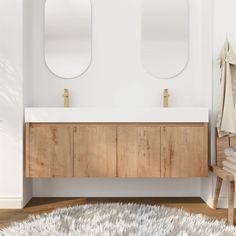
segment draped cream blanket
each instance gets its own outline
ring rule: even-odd
[[[222,137],[226,135],[232,135],[230,136],[236,135],[236,122],[235,115],[236,93],[236,57],[232,49],[232,48],[227,40],[221,53],[220,60],[221,75],[220,82],[220,90],[219,107],[219,111],[216,124],[218,132],[218,137]]]

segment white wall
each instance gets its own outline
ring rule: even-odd
[[[0,0],[0,120],[4,120],[0,125],[0,208],[22,207],[23,203],[23,199],[23,116],[22,83],[23,70],[22,65],[22,0]]]
[[[93,52],[91,68],[82,76],[72,80],[63,80],[50,73],[45,64],[43,52],[43,9],[45,0],[24,0],[27,7],[25,13],[24,30],[26,42],[25,47],[25,60],[27,64],[25,78],[28,88],[26,92],[27,100],[27,106],[62,106],[63,102],[62,92],[64,88],[69,88],[71,95],[71,105],[77,107],[153,107],[162,106],[162,93],[164,88],[170,88],[170,106],[208,106],[211,99],[211,79],[207,74],[202,61],[206,54],[203,45],[205,41],[204,25],[209,19],[203,15],[203,10],[208,11],[209,6],[206,0],[190,0],[190,60],[187,68],[182,74],[171,80],[162,80],[154,78],[144,70],[141,60],[141,0],[102,0],[98,1],[92,0],[93,16]],[[192,179],[83,179],[44,179],[33,180],[33,196],[201,196],[201,180],[198,178]]]
[[[70,80],[63,80],[50,73],[45,65],[43,43],[43,10],[45,0],[31,0],[32,8],[31,18],[26,22],[28,29],[28,37],[31,38],[31,44],[27,47],[32,53],[29,67],[33,69],[28,81],[32,84],[31,101],[29,105],[36,106],[62,106],[63,102],[62,94],[65,87],[69,88],[71,92],[71,106],[109,107],[134,106],[156,107],[162,105],[162,90],[168,86],[171,94],[170,101],[171,106],[205,106],[208,95],[206,93],[207,89],[204,85],[206,79],[202,77],[202,67],[201,63],[202,51],[202,24],[200,24],[202,15],[202,1],[190,0],[191,6],[190,62],[187,69],[179,76],[171,80],[162,80],[154,78],[145,71],[141,62],[141,0],[102,0],[98,1],[92,0],[93,16],[93,55],[91,67],[84,75],[76,79]]]
[[[119,107],[126,106],[132,107],[137,106],[153,107],[161,105],[162,90],[167,87],[171,90],[171,106],[209,106],[211,98],[211,67],[204,63],[209,59],[210,52],[209,43],[210,34],[209,21],[209,15],[211,11],[210,0],[200,1],[190,0],[191,7],[190,61],[187,70],[177,78],[170,80],[163,80],[155,79],[144,71],[140,58],[141,50],[141,0],[102,0],[98,1],[92,0],[93,8],[93,62],[87,73],[74,80],[62,80],[50,73],[45,65],[43,55],[43,6],[44,0],[24,0],[24,65],[22,61],[22,0],[0,0],[0,59],[8,62],[9,67],[16,69],[16,73],[11,71],[5,72],[1,66],[0,79],[0,114],[3,120],[0,132],[0,207],[21,207],[24,193],[24,204],[32,195],[37,196],[199,196],[204,193],[207,181],[198,179],[134,179],[130,180],[124,179],[67,179],[33,180],[33,191],[30,190],[30,181],[25,181],[23,189],[23,140],[22,131],[23,114],[22,109],[23,101],[26,106],[62,106],[62,91],[66,87],[71,90],[72,106],[115,106]],[[216,0],[218,12],[215,17],[216,23],[221,17],[221,10],[226,0]],[[224,25],[220,26],[221,31],[214,34],[217,40],[223,39],[223,36],[218,38],[218,34],[223,35]],[[228,0],[230,11],[236,3]],[[24,92],[22,92],[22,75],[24,75]],[[207,178],[211,180],[208,185],[212,191],[212,178]],[[222,44],[218,40],[217,45]],[[229,15],[227,11],[224,15]],[[216,45],[215,50],[219,50]]]
[[[171,91],[171,105],[176,106],[210,106],[211,98],[212,81],[214,86],[214,114],[216,114],[217,88],[219,77],[216,60],[225,39],[226,31],[233,46],[236,50],[235,12],[236,4],[235,0],[214,0],[214,15],[213,82],[211,75],[212,66],[209,60],[211,53],[211,10],[211,0],[191,1],[191,35],[190,62],[186,71],[177,78],[170,80],[159,80],[152,77],[145,72],[141,64],[140,56],[141,30],[140,8],[141,0],[92,0],[93,8],[93,62],[88,72],[75,80],[63,80],[56,77],[49,72],[44,63],[43,54],[42,22],[43,0],[24,0],[24,100],[26,106],[61,106],[63,101],[61,95],[65,86],[71,90],[72,106],[161,106],[161,93],[163,88],[168,87]],[[7,61],[10,68],[14,68],[18,72],[7,71],[0,66],[0,118],[4,120],[0,125],[0,207],[20,207],[22,203],[23,189],[22,144],[22,76],[23,72],[22,57],[22,0],[0,0],[0,62]],[[214,179],[211,175],[208,179],[189,179],[163,180],[159,179],[143,180],[85,179],[81,180],[73,179],[33,180],[33,196],[100,196],[104,195],[125,196],[174,196],[195,196],[202,195],[206,201],[212,201]],[[25,181],[25,202],[32,195]],[[224,190],[221,196],[221,204],[225,203],[226,192]],[[213,148],[211,162],[214,163],[215,152]],[[214,148],[214,133],[212,133],[212,143]],[[214,131],[214,118],[211,131]]]

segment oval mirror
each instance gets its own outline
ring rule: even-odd
[[[188,0],[143,0],[142,9],[142,58],[145,69],[152,75],[158,78],[171,78],[181,74],[187,65],[189,57],[189,5]]]
[[[60,77],[65,78],[74,78],[79,76],[87,70],[90,64],[91,60],[91,4],[90,0],[46,0],[45,5],[45,60],[47,65],[51,72]]]

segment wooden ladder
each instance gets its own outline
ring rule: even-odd
[[[216,209],[218,205],[218,201],[222,185],[222,182],[225,181],[228,183],[228,224],[233,225],[234,223],[234,201],[235,187],[235,183],[234,176],[230,173],[217,166],[213,166],[212,168],[213,172],[217,177],[217,181],[216,182],[214,199],[213,204],[213,208]]]

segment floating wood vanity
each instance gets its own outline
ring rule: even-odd
[[[67,177],[200,177],[207,176],[208,172],[208,123],[29,123],[26,123],[26,139],[25,144],[26,148],[25,171],[27,177],[36,178]]]

